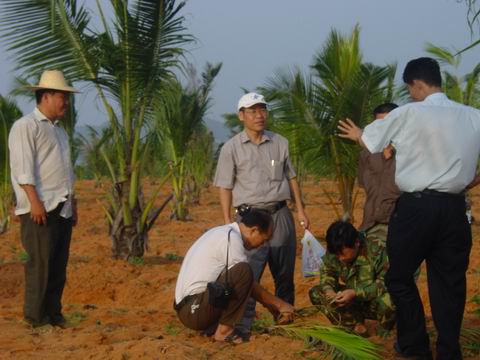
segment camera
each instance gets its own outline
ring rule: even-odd
[[[228,303],[233,294],[233,290],[228,284],[224,284],[218,281],[213,282],[209,282],[207,285],[207,289],[209,294],[209,302],[213,307],[218,308],[225,309],[228,305]]]

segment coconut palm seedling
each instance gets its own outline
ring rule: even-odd
[[[480,44],[480,39],[478,39],[478,36],[480,28],[480,10],[478,6],[478,0],[463,0],[467,7],[467,22],[470,29],[471,35],[473,39],[475,34],[477,35],[477,39],[474,39],[471,44],[466,47],[459,52],[460,54],[473,48]]]
[[[123,258],[143,255],[148,243],[148,232],[166,204],[155,207],[155,200],[161,189],[156,189],[150,199],[145,199],[141,181],[145,164],[144,155],[148,150],[146,123],[153,117],[155,101],[159,103],[175,79],[174,70],[180,68],[184,46],[194,39],[185,33],[184,18],[179,14],[186,3],[173,0],[124,0],[96,1],[97,9],[91,10],[83,1],[69,0],[3,0],[0,5],[0,25],[1,39],[13,56],[24,77],[30,78],[49,68],[62,69],[68,79],[96,92],[98,102],[105,108],[111,130],[115,151],[114,158],[108,162],[111,184],[111,202],[105,211],[109,224],[109,234],[112,240],[112,249],[114,257]],[[104,6],[110,7],[112,15],[106,18]],[[91,21],[95,15],[97,22]]]
[[[0,234],[1,234],[7,231],[10,221],[9,211],[13,202],[13,193],[10,180],[10,172],[8,144],[8,135],[13,122],[22,116],[21,111],[13,100],[0,95]]]
[[[315,56],[310,72],[304,74],[298,69],[287,71],[278,71],[260,90],[268,97],[271,104],[273,125],[277,131],[288,138],[291,145],[291,151],[300,168],[304,167],[307,173],[318,176],[335,176],[344,214],[352,214],[355,203],[355,194],[354,189],[359,149],[355,144],[340,139],[335,135],[339,119],[352,118],[362,127],[371,121],[371,112],[374,107],[383,102],[390,101],[395,94],[394,81],[396,67],[392,65],[381,67],[363,61],[359,43],[360,30],[357,25],[348,37],[332,30],[324,46]],[[334,199],[330,197],[330,202],[334,207],[338,217],[343,217],[336,208]]]
[[[174,198],[172,218],[178,220],[188,220],[188,212],[189,194],[186,187],[191,171],[188,161],[192,155],[193,147],[202,145],[195,141],[195,135],[199,136],[204,129],[204,117],[209,107],[210,101],[210,94],[214,80],[221,68],[221,64],[214,65],[207,63],[200,85],[194,83],[186,87],[178,82],[173,84],[166,101],[161,106],[157,107],[152,125],[156,130],[165,151],[165,156],[170,165],[172,174],[171,180]]]
[[[439,61],[443,65],[447,65],[453,68],[453,73],[447,70],[443,70],[443,89],[445,93],[450,99],[463,104],[471,106],[476,108],[480,108],[480,63],[477,64],[472,71],[462,76],[458,75],[458,68],[461,62],[461,55],[457,55],[446,48],[440,47],[430,43],[426,43],[425,50]]]
[[[84,134],[78,134],[76,138],[79,144],[79,151],[82,158],[82,164],[77,167],[82,169],[82,172],[85,178],[93,178],[95,181],[95,187],[100,186],[102,178],[107,177],[114,171],[108,167],[115,155],[115,150],[112,138],[112,131],[108,126],[101,129],[97,129],[88,125]]]
[[[195,133],[191,141],[191,144],[187,153],[186,160],[188,172],[189,174],[186,183],[186,193],[189,194],[189,204],[194,205],[200,205],[200,197],[202,189],[208,186],[209,182],[212,177],[214,168],[214,137],[212,132],[205,126],[201,126]]]

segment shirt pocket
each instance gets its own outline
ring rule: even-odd
[[[283,161],[275,160],[271,160],[269,166],[271,179],[274,181],[282,181],[284,177],[284,168],[285,162]]]

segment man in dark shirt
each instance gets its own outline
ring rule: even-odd
[[[367,242],[375,240],[380,244],[385,246],[388,228],[389,219],[394,209],[396,200],[400,196],[400,192],[395,182],[395,165],[394,150],[390,144],[382,153],[371,154],[367,149],[363,149],[360,154],[358,172],[358,182],[359,186],[365,189],[366,195],[364,210],[363,221],[359,228],[360,231],[365,233]],[[395,103],[385,103],[376,107],[373,112],[375,120],[382,119],[391,111],[398,107]]]

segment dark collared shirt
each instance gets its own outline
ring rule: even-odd
[[[366,196],[363,221],[360,227],[361,230],[367,230],[378,223],[387,224],[394,209],[396,200],[401,195],[400,191],[395,183],[395,160],[394,156],[388,160],[385,159],[382,153],[371,154],[368,150],[364,149],[360,155],[358,171],[358,180],[359,186],[365,189]]]

